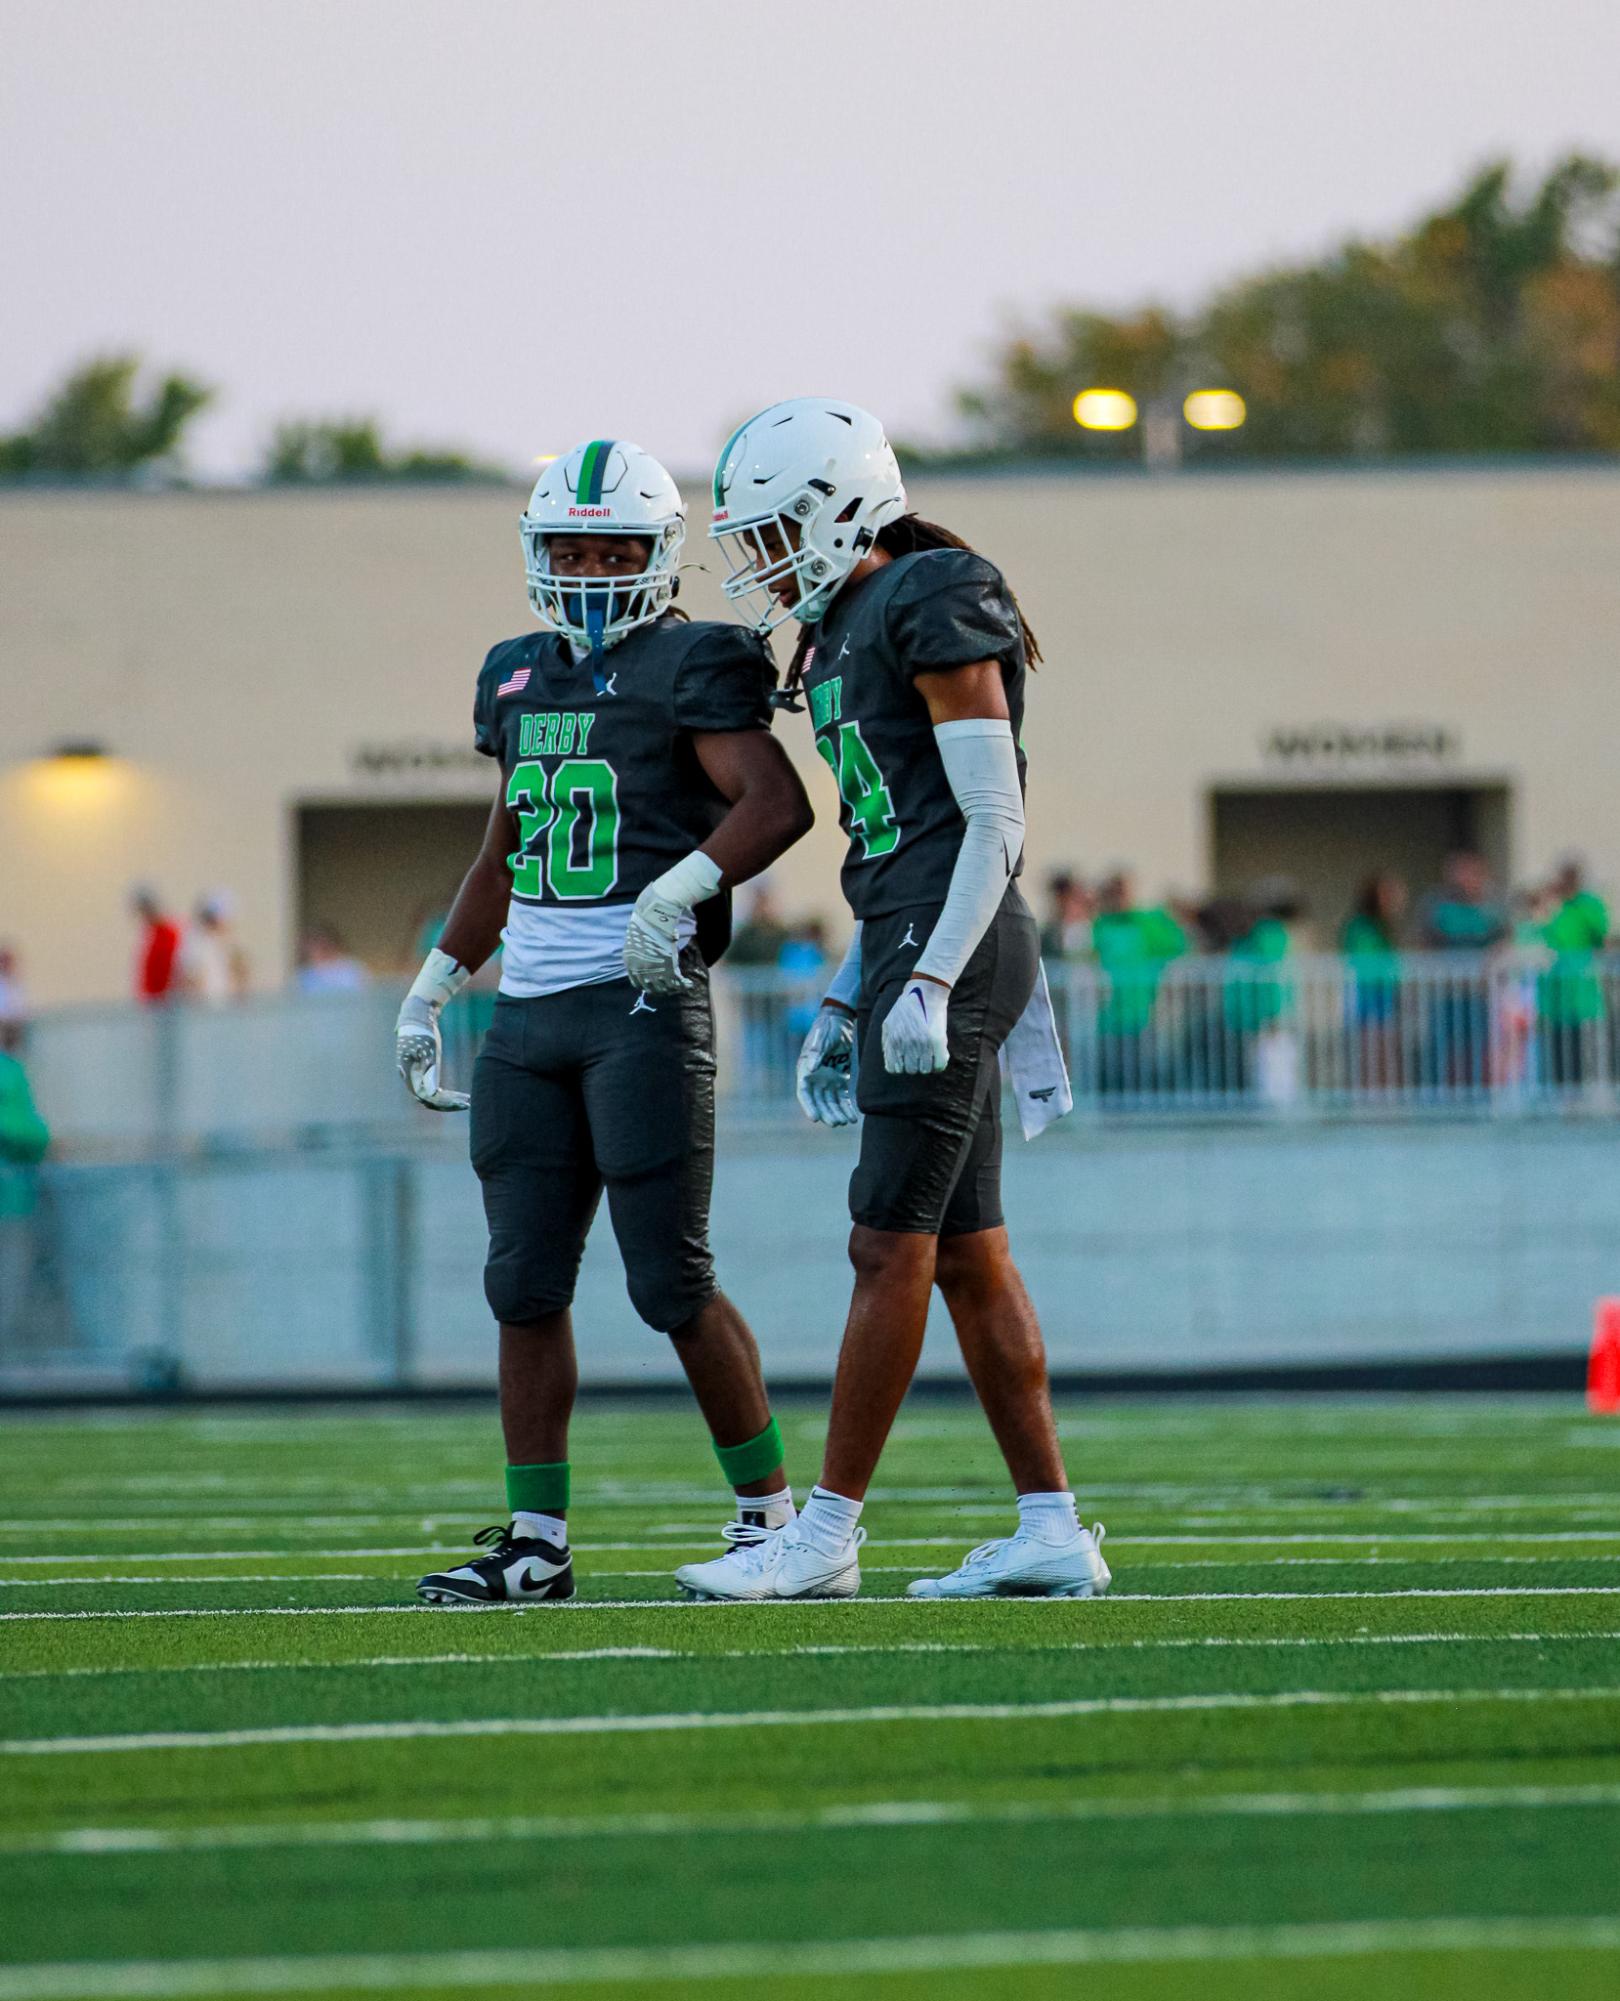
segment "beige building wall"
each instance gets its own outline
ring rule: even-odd
[[[1005,565],[1047,654],[1029,698],[1030,870],[1131,860],[1145,892],[1203,890],[1212,870],[1212,789],[1336,786],[1507,787],[1505,858],[1518,875],[1543,869],[1564,848],[1585,850],[1601,884],[1620,879],[1613,750],[1620,741],[1620,471],[1515,471],[917,479],[912,499]],[[133,936],[125,905],[130,882],[150,878],[177,904],[216,884],[232,887],[259,985],[286,977],[297,919],[293,832],[300,803],[489,801],[494,773],[468,751],[473,681],[487,645],[528,625],[512,493],[422,490],[312,494],[14,494],[0,498],[0,937],[18,942],[38,1002],[112,998],[127,992]],[[778,724],[809,783],[821,824],[775,872],[787,908],[838,913],[832,786],[798,715]],[[683,603],[697,616],[721,610],[702,494],[694,493]],[[89,738],[113,755],[88,768],[50,760],[54,745]]]

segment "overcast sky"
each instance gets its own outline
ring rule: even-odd
[[[461,443],[513,465],[598,432],[632,436],[682,470],[703,465],[736,419],[784,394],[837,393],[873,406],[899,435],[940,436],[954,385],[973,375],[999,327],[1056,302],[1183,301],[1266,260],[1306,256],[1345,231],[1389,232],[1501,149],[1539,166],[1576,144],[1620,159],[1620,0],[1166,0],[1133,10],[1087,0],[751,0],[620,0],[0,0],[0,430],[16,427],[69,362],[116,345],[201,373],[221,394],[196,434],[196,460],[213,473],[248,469],[278,416],[375,412],[400,440]]]

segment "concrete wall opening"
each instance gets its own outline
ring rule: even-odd
[[[319,923],[335,928],[349,950],[378,972],[412,971],[422,956],[424,931],[432,919],[442,919],[481,842],[489,811],[488,803],[392,801],[341,805],[299,804],[294,813],[297,936]]]
[[[1240,895],[1265,878],[1285,876],[1297,886],[1308,912],[1302,935],[1313,945],[1331,948],[1363,882],[1386,868],[1405,878],[1415,900],[1437,880],[1445,854],[1462,846],[1482,851],[1502,883],[1507,883],[1511,856],[1511,793],[1505,784],[1429,788],[1399,784],[1359,786],[1317,784],[1298,787],[1216,787],[1210,795],[1212,879],[1217,894]]]

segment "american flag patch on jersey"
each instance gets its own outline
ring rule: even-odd
[[[522,692],[527,685],[532,671],[530,667],[520,667],[505,681],[497,687],[497,698]]]

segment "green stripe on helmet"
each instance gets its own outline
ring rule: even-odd
[[[614,441],[608,440],[595,440],[587,446],[582,459],[575,497],[578,505],[597,505],[600,501],[609,457]]]
[[[712,495],[713,505],[718,508],[724,504],[725,497],[721,484],[721,476],[732,450],[752,422],[751,418],[734,431],[726,442],[717,459],[713,478]]]

